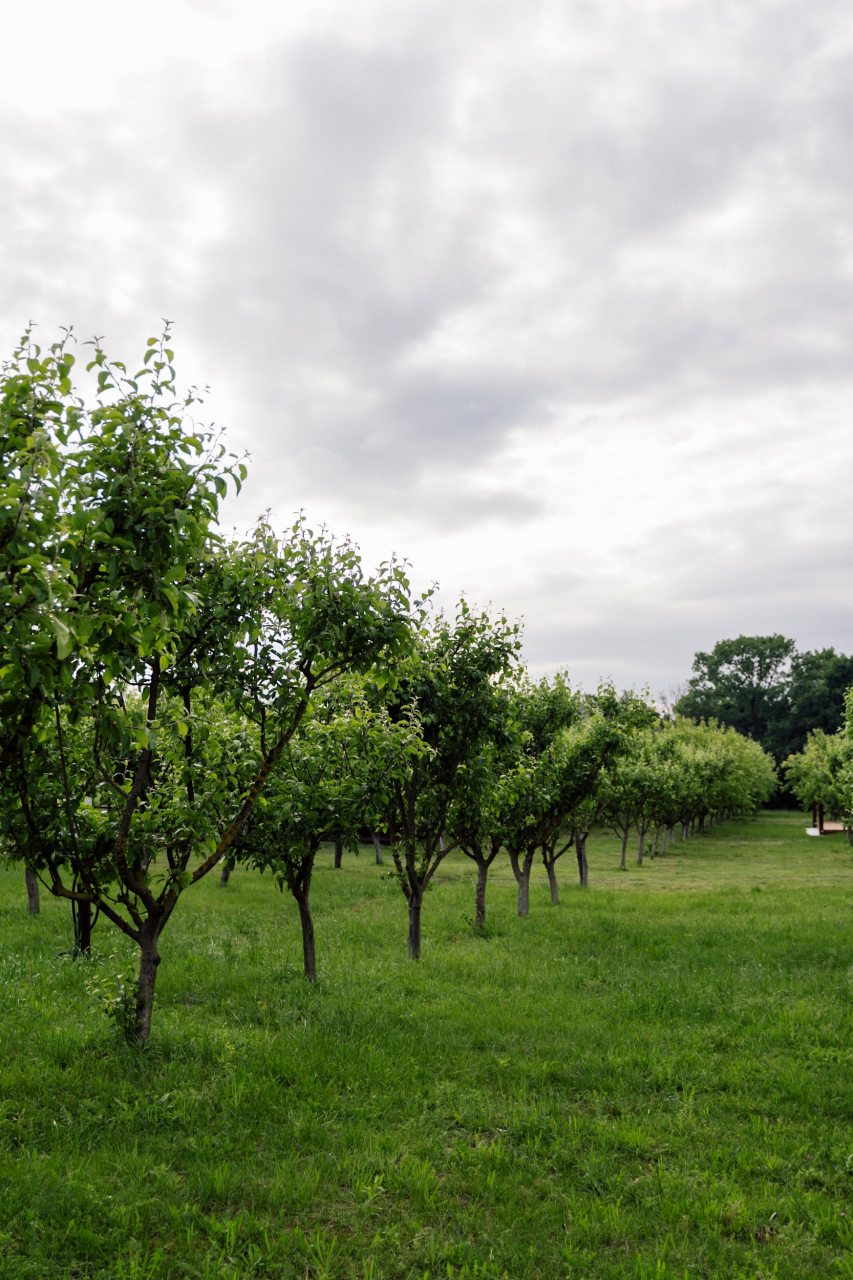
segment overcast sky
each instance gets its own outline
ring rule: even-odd
[[[133,363],[164,315],[173,321],[180,379],[211,386],[206,408],[235,449],[252,452],[250,482],[225,519],[244,526],[267,507],[282,523],[297,509],[356,539],[373,563],[392,551],[411,560],[415,581],[524,618],[528,661],[536,675],[563,667],[588,687],[600,676],[665,692],[687,680],[694,652],[728,636],[784,632],[804,647],[852,651],[850,478],[853,363],[853,9],[848,0],[338,0],[242,1],[34,0],[27,6],[4,3],[0,56],[0,351],[8,352],[29,319],[48,342],[65,323]]]

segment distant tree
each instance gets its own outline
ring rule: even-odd
[[[853,657],[837,653],[832,647],[823,650],[795,653],[792,657],[785,710],[769,728],[765,747],[779,760],[802,751],[810,732],[818,728],[828,734],[835,734],[844,723],[846,691],[853,683]]]
[[[448,815],[448,838],[475,864],[477,871],[475,894],[475,928],[481,932],[486,928],[486,894],[489,871],[502,849],[501,802],[501,779],[503,771],[510,765],[517,746],[509,723],[499,741],[488,741],[476,755],[460,767]]]
[[[570,849],[575,849],[581,888],[588,885],[586,841],[593,824],[599,820],[602,805],[601,780],[606,765],[620,749],[624,736],[656,714],[633,694],[619,696],[610,684],[602,684],[594,696],[572,690],[562,673],[553,679],[519,690],[519,722],[527,732],[523,748],[513,768],[502,778],[502,819],[505,843],[518,887],[518,916],[528,915],[530,873],[537,854],[541,857],[548,876],[552,904],[558,901],[556,863]]]
[[[850,840],[853,827],[853,795],[850,790],[853,777],[853,740],[844,733],[829,735],[819,729],[811,733],[802,752],[790,755],[783,766],[790,786],[802,806],[807,809],[820,806],[825,810],[828,818],[842,822]]]
[[[537,853],[544,857],[553,898],[555,891],[554,863],[571,843],[559,845],[559,836],[569,803],[567,791],[571,784],[564,766],[568,754],[562,736],[583,714],[583,695],[571,686],[564,672],[559,672],[552,678],[523,684],[514,692],[513,701],[519,746],[501,777],[498,801],[502,842],[506,848],[517,887],[517,912],[520,917],[528,916],[530,876]]]
[[[697,652],[687,690],[676,705],[677,714],[696,720],[713,720],[732,727],[767,747],[771,732],[787,714],[792,662],[795,652],[795,641],[777,634],[768,636],[741,636],[735,639],[719,641],[709,653]]]
[[[608,719],[595,704],[578,723],[562,732],[562,769],[565,780],[563,827],[557,836],[546,843],[542,850],[543,860],[548,876],[552,903],[556,904],[558,897],[555,869],[557,859],[572,846],[575,850],[580,888],[588,888],[589,877],[586,845],[591,829],[600,819],[602,809],[601,780],[604,766],[620,749],[623,734],[619,725]]]
[[[624,754],[631,755],[639,738],[643,739],[659,722],[658,713],[650,703],[647,693],[638,694],[632,691],[618,693],[612,684],[603,682],[588,703],[592,712],[587,725],[586,755],[590,765],[594,763],[594,772],[588,773],[587,784],[583,785],[583,775],[568,814],[577,861],[580,886],[588,887],[587,841],[592,828],[606,818],[609,800],[608,773]]]
[[[637,831],[637,863],[642,865],[647,830],[655,820],[661,788],[661,775],[665,765],[665,751],[662,747],[669,737],[649,728],[628,738],[623,748],[604,773],[602,780],[602,818],[621,837],[620,869],[625,871],[628,840],[632,829]]]
[[[601,780],[602,820],[621,839],[620,870],[627,870],[627,849],[631,832],[638,820],[641,798],[633,784],[633,770],[637,763],[638,749],[624,752],[613,764],[604,769]]]
[[[288,744],[267,789],[238,843],[239,858],[260,870],[271,870],[280,889],[288,888],[298,907],[302,933],[304,974],[309,981],[316,981],[316,946],[310,892],[315,859],[322,843],[334,833],[335,842],[356,852],[364,814],[379,809],[387,798],[392,779],[404,769],[409,755],[424,752],[417,720],[392,723],[383,709],[370,709],[353,685],[346,689],[318,697]]]
[[[418,960],[421,949],[421,917],[424,895],[437,869],[454,844],[448,835],[450,813],[461,770],[491,742],[502,701],[501,685],[514,679],[520,646],[519,627],[503,618],[493,619],[485,613],[476,613],[462,600],[453,619],[440,615],[424,632],[413,653],[398,667],[396,686],[384,695],[388,711],[394,721],[418,716],[426,752],[412,755],[402,775],[394,779],[382,827],[389,836],[397,878],[409,908],[408,957]]]

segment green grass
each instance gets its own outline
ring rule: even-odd
[[[575,889],[572,863],[561,864],[563,902],[552,909],[541,870],[532,888],[530,918],[515,919],[512,875],[503,865],[490,883],[488,936],[472,933],[473,877],[463,858],[449,857],[424,906],[424,957],[418,966],[406,961],[404,898],[367,850],[336,872],[324,852],[314,889],[320,981],[315,990],[303,983],[295,906],[266,880],[238,871],[224,892],[211,880],[186,896],[164,938],[152,1043],[144,1054],[121,1047],[101,1010],[100,994],[133,957],[113,928],[99,923],[92,962],[68,960],[69,922],[64,904],[47,900],[40,918],[28,918],[21,872],[0,871],[0,1277],[120,1280],[284,1278],[461,1280],[721,1277],[748,1280],[853,1276],[850,989],[853,852],[840,838],[808,839],[800,815],[771,814],[696,838],[662,860],[619,874],[617,843],[605,835],[590,841],[591,890]]]

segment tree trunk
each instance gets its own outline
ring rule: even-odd
[[[340,869],[342,865],[343,845],[341,838],[337,837],[334,843],[334,865],[335,869]]]
[[[475,927],[481,932],[485,929],[486,909],[486,891],[488,871],[488,864],[484,861],[477,861],[476,914]]]
[[[656,825],[655,828],[653,843],[650,853],[650,857],[653,859],[657,857],[661,834],[662,829],[660,825]]]
[[[519,917],[526,917],[529,912],[529,882],[532,863],[532,856],[521,861],[517,854],[510,849],[508,851],[512,870],[518,886],[518,896],[517,913]]]
[[[629,828],[626,827],[623,834],[621,845],[620,870],[627,871],[626,857],[629,834]]]
[[[73,901],[72,906],[72,912],[74,932],[74,944],[73,953],[75,957],[91,954],[91,946],[93,922],[91,901]]]
[[[416,960],[420,959],[421,945],[421,912],[423,897],[421,890],[413,893],[409,898],[408,907],[409,924],[408,935],[408,955],[410,959]]]
[[[558,888],[555,863],[554,861],[545,861],[544,864],[547,872],[549,884],[551,901],[552,905],[558,905],[559,901]]]
[[[529,913],[529,886],[530,872],[529,868],[522,868],[518,880],[517,911],[518,917],[526,917]]]
[[[223,862],[219,883],[220,887],[226,887],[229,881],[232,869],[232,864],[229,858]]]
[[[589,880],[588,873],[588,864],[586,850],[586,836],[576,836],[575,840],[576,854],[578,866],[580,887],[587,888]]]
[[[640,824],[638,828],[637,865],[642,865],[644,856],[646,828],[644,824]]]
[[[375,860],[377,865],[383,865],[383,858],[381,841],[378,835],[375,832],[371,834],[376,856]]]
[[[25,875],[29,913],[34,915],[40,913],[40,903],[39,884],[38,879],[34,872],[31,868],[25,867]]]
[[[308,891],[304,892],[294,892],[299,910],[302,935],[304,970],[305,977],[311,982],[316,982],[316,958],[314,929]]]
[[[147,1043],[150,1034],[157,970],[160,963],[160,958],[157,948],[158,932],[148,924],[143,934],[135,1011],[134,1028],[127,1037],[128,1042],[141,1046]]]

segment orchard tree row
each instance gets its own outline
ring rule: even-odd
[[[637,839],[636,862],[642,864],[648,843],[650,857],[666,852],[678,830],[682,838],[735,814],[752,814],[769,800],[777,784],[775,767],[769,755],[755,742],[733,729],[715,724],[678,719],[664,720],[627,739],[624,749],[604,774],[601,781],[602,821],[621,836],[621,867],[625,869],[628,842],[633,828]]]
[[[638,832],[638,854],[663,852],[674,831],[758,806],[773,787],[772,767],[759,748],[729,730],[662,722],[648,700],[604,685],[592,696],[573,689],[562,675],[536,685],[522,670],[519,626],[459,604],[452,618],[413,596],[403,566],[392,558],[368,575],[354,546],[298,519],[282,534],[262,520],[248,538],[226,541],[217,526],[220,502],[246,473],[211,432],[194,425],[196,394],[178,395],[168,330],[149,343],[138,371],[109,360],[98,341],[91,345],[81,392],[70,338],[42,351],[28,334],[2,372],[0,407],[0,828],[5,852],[25,864],[32,894],[38,883],[69,903],[77,951],[87,952],[96,918],[125,933],[139,949],[139,973],[127,1038],[142,1044],[149,1038],[162,936],[183,896],[216,868],[242,863],[271,872],[299,903],[307,976],[317,973],[309,891],[314,860],[324,838],[352,847],[366,830],[387,845],[407,908],[409,955],[420,956],[423,898],[443,858],[456,847],[477,865],[477,923],[484,926],[488,869],[504,850],[518,883],[518,913],[526,915],[531,867],[541,857],[556,898],[556,862],[571,848],[587,884],[586,838],[596,822]]]
[[[408,905],[410,957],[419,958],[423,896],[443,858],[458,849],[476,865],[475,927],[485,928],[488,873],[499,856],[507,857],[518,885],[518,915],[528,914],[530,874],[537,859],[547,870],[552,902],[558,902],[557,862],[568,850],[576,854],[581,887],[588,885],[586,842],[592,825],[610,827],[622,836],[622,868],[630,831],[637,833],[637,862],[642,863],[648,837],[650,857],[665,853],[670,842],[727,815],[754,812],[776,785],[774,769],[761,747],[729,729],[660,720],[647,702],[603,686],[592,697],[572,689],[562,675],[532,685],[512,663],[481,681],[475,674],[514,654],[514,633],[483,615],[474,618],[463,603],[454,622],[438,619],[416,639],[389,697],[368,679],[343,683],[331,696],[318,698],[306,715],[231,859],[272,873],[294,895],[300,914],[306,977],[316,978],[315,941],[309,894],[314,863],[323,840],[334,840],[338,849],[355,848],[369,830],[381,857],[382,840],[389,841],[396,875]]]

